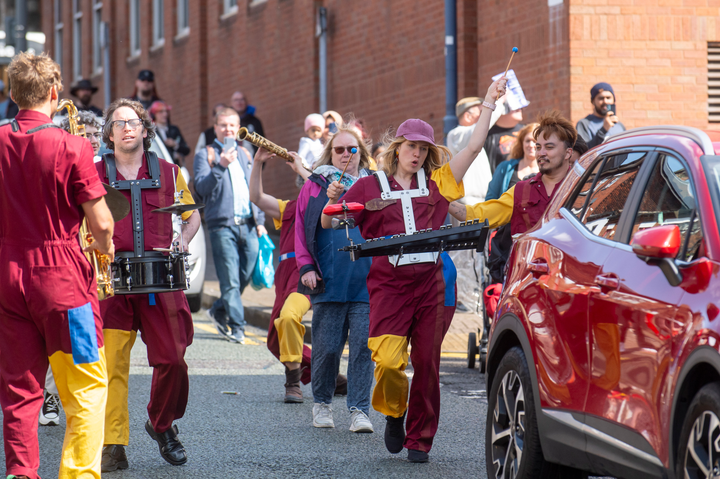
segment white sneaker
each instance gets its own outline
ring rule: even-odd
[[[313,426],[319,428],[334,428],[334,423],[332,415],[332,409],[330,405],[323,403],[315,403],[313,407]]]
[[[356,433],[373,433],[374,431],[372,424],[367,415],[362,411],[354,407],[350,407],[351,414],[351,424],[349,430]]]
[[[60,424],[59,417],[61,406],[60,400],[58,395],[46,393],[45,391],[44,396],[44,402],[40,412],[39,421],[40,425],[45,426],[57,426]]]

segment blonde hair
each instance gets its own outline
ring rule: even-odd
[[[539,123],[531,123],[522,128],[519,132],[516,140],[511,149],[509,157],[511,159],[522,159],[524,156],[524,151],[523,144],[525,139],[528,135],[532,135],[534,131],[539,125]]]
[[[387,145],[386,150],[382,153],[376,159],[379,165],[382,165],[382,170],[389,176],[395,175],[397,171],[398,155],[400,146],[406,141],[410,141],[403,137],[394,137],[388,132],[385,136],[383,143]],[[423,165],[426,175],[429,178],[433,171],[438,169],[452,158],[452,154],[448,148],[442,145],[433,145],[428,143],[429,150]]]
[[[358,135],[355,131],[345,126],[343,126],[332,136],[326,144],[320,157],[313,165],[313,169],[317,169],[319,166],[332,165],[332,151],[334,142],[338,135],[345,133],[351,135],[357,140],[358,146],[358,152],[360,155],[360,160],[358,170],[361,170],[370,166],[370,154],[368,146]]]
[[[63,90],[60,66],[50,58],[46,53],[36,54],[28,52],[21,52],[12,59],[7,71],[13,99],[21,109],[29,109],[43,104],[48,98],[49,90],[53,87],[57,87],[58,94]]]

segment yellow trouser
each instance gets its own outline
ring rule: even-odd
[[[107,380],[106,361],[104,348],[99,348],[99,361],[83,364],[74,364],[73,355],[58,351],[48,358],[56,381],[60,398],[66,414],[66,429],[59,473],[59,479],[101,478],[101,462],[105,413],[105,406],[107,398]]]
[[[305,328],[301,321],[305,313],[309,310],[311,305],[308,299],[303,295],[295,292],[290,294],[284,303],[279,316],[274,322],[274,325],[277,330],[280,354],[279,360],[284,363],[289,362],[302,362]]]
[[[409,384],[407,376],[404,372],[408,364],[408,337],[392,335],[384,335],[369,338],[368,346],[372,353],[372,359],[376,364],[374,373],[376,382],[372,397],[372,405],[374,409],[384,415],[394,417],[401,417],[407,409]]]
[[[138,332],[112,329],[103,329],[107,359],[108,381],[108,394],[105,418],[104,445],[109,445],[113,444],[128,445],[129,441],[128,383],[130,364],[130,354]]]

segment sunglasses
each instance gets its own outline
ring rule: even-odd
[[[346,150],[352,155],[357,154],[358,150],[357,146],[350,146],[346,147],[340,146],[342,147],[333,147],[334,152],[339,155],[342,155]]]

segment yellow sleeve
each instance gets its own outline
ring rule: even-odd
[[[179,168],[178,171],[176,181],[176,192],[184,191],[182,197],[180,201],[183,204],[193,204],[195,203],[191,193],[181,172]],[[194,211],[188,211],[184,213],[183,212],[182,217],[183,221],[187,220],[191,215]]]
[[[497,228],[510,222],[513,213],[514,197],[514,186],[508,190],[498,199],[494,200],[490,200],[472,205],[466,205],[466,221],[477,219],[481,221],[488,219],[490,228]]]
[[[438,169],[432,172],[431,178],[437,185],[441,195],[451,202],[461,198],[465,196],[463,181],[456,182],[449,163],[446,163]]]
[[[280,219],[277,219],[273,218],[273,222],[276,230],[280,230],[281,228],[282,222],[282,218],[284,214],[284,212],[289,201],[278,199],[277,199],[280,212]]]

